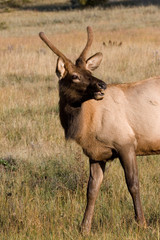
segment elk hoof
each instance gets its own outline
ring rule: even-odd
[[[136,221],[138,225],[139,228],[145,228],[146,230],[147,226],[145,219],[139,220],[140,219],[136,219]]]
[[[83,226],[82,224],[81,229],[81,234],[84,236],[88,236],[90,233],[90,228],[86,226]]]

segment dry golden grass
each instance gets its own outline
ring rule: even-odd
[[[159,28],[160,16],[160,9],[155,6],[102,9],[97,8],[82,10],[76,10],[52,12],[24,11],[16,10],[1,14],[0,20],[6,28],[1,29],[0,42],[0,155],[0,175],[1,179],[0,188],[0,239],[18,240],[23,239],[95,239],[156,240],[160,240],[160,205],[159,201],[160,197],[159,189],[160,179],[160,162],[156,156],[138,158],[140,173],[141,192],[144,209],[148,225],[148,229],[138,229],[133,219],[133,209],[132,202],[126,187],[122,170],[118,160],[108,164],[108,168],[100,195],[97,201],[91,237],[83,238],[79,233],[79,227],[82,219],[85,206],[85,195],[88,176],[88,161],[78,146],[73,142],[65,143],[63,131],[59,123],[58,110],[58,101],[57,78],[55,74],[56,57],[42,42],[38,36],[39,31],[44,31],[55,44],[59,48],[74,61],[79,54],[85,44],[86,34],[86,25],[92,25],[94,32],[94,42],[90,53],[93,54],[98,51],[103,52],[103,62],[95,74],[108,83],[117,82],[130,82],[156,75],[160,75],[160,32]],[[110,45],[108,40],[122,42],[122,46]]]

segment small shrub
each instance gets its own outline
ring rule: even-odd
[[[8,29],[7,28],[7,26],[5,22],[0,22],[0,30]]]
[[[1,3],[3,6],[8,7],[15,8],[23,6],[25,4],[30,2],[30,0],[5,0],[7,1],[3,1],[3,3]]]
[[[77,5],[82,6],[90,6],[99,5],[107,2],[109,0],[71,0],[71,4],[74,6],[79,6]]]

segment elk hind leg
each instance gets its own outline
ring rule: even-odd
[[[139,183],[138,174],[138,169],[136,160],[136,156],[135,151],[133,146],[127,146],[127,147],[120,151],[120,161],[124,170],[127,186],[132,198],[135,212],[135,218],[139,225],[145,227],[146,225],[146,224],[142,208],[140,197]]]

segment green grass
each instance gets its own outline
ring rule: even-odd
[[[160,9],[155,6],[129,8],[121,7],[103,9],[97,8],[52,12],[24,11],[12,9],[8,12],[1,13],[1,20],[0,29],[1,33],[0,42],[0,175],[0,240],[4,240],[61,239],[134,240],[160,240],[160,193],[159,189],[160,181],[160,162],[158,156],[142,157],[137,159],[139,168],[142,203],[148,227],[140,230],[135,222],[132,201],[125,183],[123,171],[118,160],[108,163],[106,173],[96,205],[91,234],[89,237],[82,237],[79,231],[86,203],[86,192],[88,177],[88,159],[84,155],[80,147],[73,142],[65,142],[62,128],[59,121],[58,110],[58,85],[55,73],[56,57],[44,44],[38,37],[38,32],[42,31],[46,32],[57,47],[74,60],[79,54],[85,44],[86,34],[86,25],[92,25],[94,32],[94,41],[90,55],[99,51],[103,51],[103,62],[95,74],[107,82],[130,82],[156,75],[160,75],[160,36],[159,31]],[[122,42],[122,46],[110,45],[108,40]]]
[[[118,160],[108,165],[108,170],[97,201],[91,236],[88,238],[83,238],[79,233],[79,226],[82,219],[82,215],[85,205],[85,190],[87,182],[87,174],[81,154],[75,163],[72,155],[69,163],[68,156],[64,157],[60,155],[59,157],[45,158],[45,161],[38,164],[26,161],[22,161],[9,158],[7,159],[1,159],[0,164],[3,175],[2,181],[0,186],[2,194],[0,198],[1,204],[1,216],[0,220],[1,228],[1,239],[7,239],[76,239],[149,239],[158,239],[160,219],[159,210],[159,192],[157,188],[159,181],[158,161],[156,157],[153,158],[151,163],[150,159],[138,159],[140,172],[142,200],[148,225],[148,229],[139,229],[133,219],[133,209],[132,202],[125,185],[123,173]],[[146,168],[148,170],[146,175]]]

